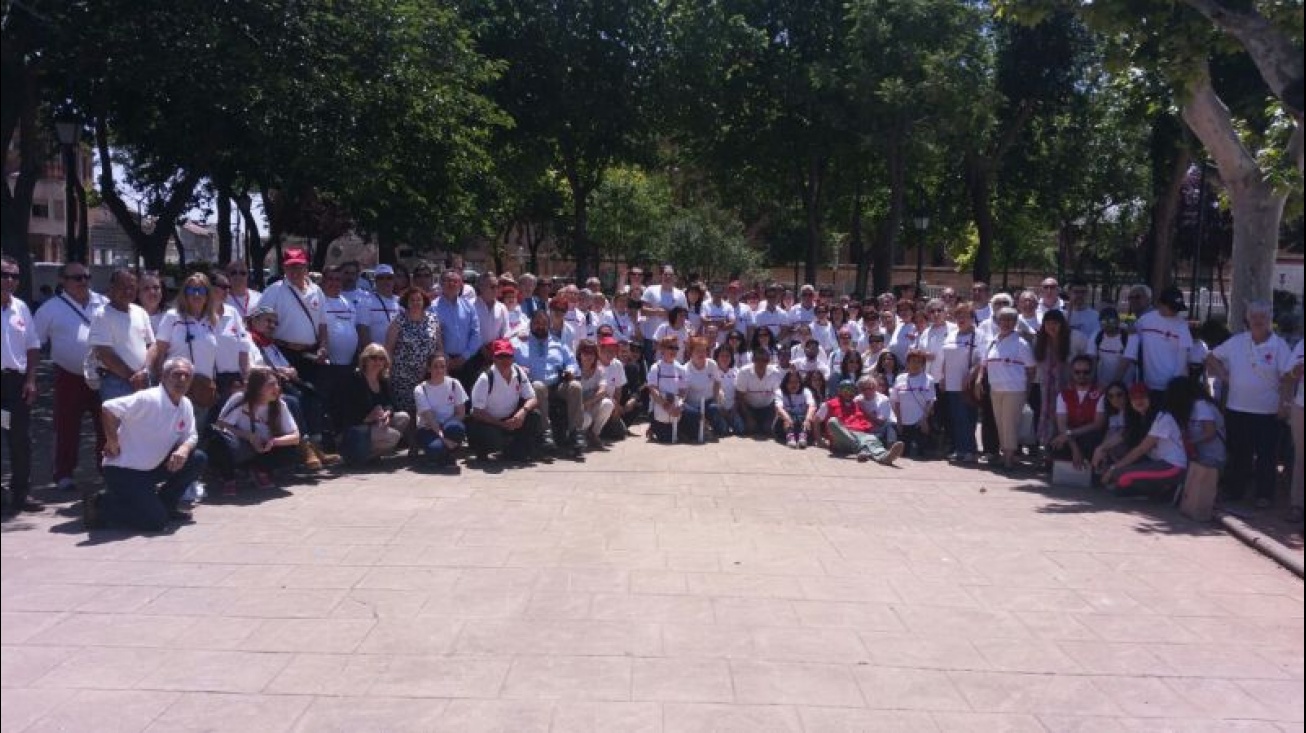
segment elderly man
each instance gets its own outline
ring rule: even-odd
[[[585,445],[582,429],[584,416],[581,385],[576,376],[579,371],[572,352],[565,344],[550,333],[547,314],[538,311],[531,319],[529,335],[519,341],[515,349],[515,360],[526,372],[531,382],[540,412],[550,421],[554,445],[557,450],[579,453]],[[549,409],[556,399],[565,401],[565,411]]]
[[[5,508],[7,512],[38,512],[44,507],[29,497],[31,478],[31,456],[30,411],[37,395],[36,372],[40,359],[40,343],[32,315],[26,304],[14,295],[22,275],[17,260],[3,255],[0,259],[0,368],[4,372],[0,381],[0,407],[5,417],[4,431],[11,465],[10,502]]]
[[[450,374],[469,391],[477,379],[484,364],[480,351],[482,340],[479,318],[473,301],[463,297],[464,285],[461,269],[447,269],[441,277],[441,288],[439,296],[427,310],[436,315],[440,323],[445,351],[448,358]]]
[[[391,322],[397,315],[400,309],[399,299],[395,292],[395,271],[392,265],[380,264],[374,269],[375,290],[368,293],[360,294],[355,303],[356,318],[364,336],[363,344],[372,343],[384,344],[387,331]]]
[[[102,419],[106,436],[104,470],[105,492],[88,494],[84,499],[84,521],[88,530],[114,525],[150,532],[162,531],[170,521],[190,521],[191,515],[177,508],[187,485],[199,478],[206,464],[206,455],[196,448],[198,438],[192,405],[186,394],[194,369],[186,357],[172,357],[162,367],[162,385],[104,402]]]
[[[799,325],[811,325],[816,319],[817,292],[812,284],[805,284],[800,288],[799,297],[799,302],[789,309],[788,314],[790,324],[795,328]]]
[[[467,434],[470,447],[480,461],[486,461],[492,452],[506,449],[506,458],[521,462],[529,460],[541,437],[542,427],[537,394],[525,369],[513,363],[517,353],[506,339],[491,344],[492,366],[479,376],[472,390],[470,399],[472,408],[467,425]]]
[[[69,490],[76,488],[72,476],[78,461],[81,423],[84,415],[92,417],[96,432],[96,456],[100,453],[104,440],[97,417],[100,407],[99,394],[87,384],[83,375],[86,358],[90,349],[89,337],[91,324],[96,313],[107,301],[103,296],[91,291],[89,272],[84,264],[74,262],[63,265],[59,274],[65,291],[45,302],[35,315],[36,332],[42,342],[49,345],[54,366],[54,406],[53,410],[54,448],[53,478],[60,489]]]
[[[891,465],[904,453],[905,445],[900,441],[894,442],[888,449],[882,444],[869,417],[858,405],[856,400],[858,385],[851,381],[839,382],[837,396],[822,403],[816,414],[816,418],[823,426],[824,437],[834,455],[854,455],[859,462],[875,461],[884,465]]]
[[[646,288],[642,294],[643,312],[646,325],[642,326],[645,336],[646,346],[651,348],[651,343],[658,326],[666,322],[668,313],[675,307],[689,307],[684,291],[676,287],[676,271],[670,264],[662,266],[660,283]]]
[[[531,318],[536,310],[542,310],[546,304],[545,299],[538,297],[536,291],[539,280],[534,274],[529,272],[522,275],[519,279],[518,286],[520,307],[523,314],[527,319]]]
[[[149,316],[144,309],[134,303],[137,291],[137,277],[128,269],[118,269],[111,275],[108,304],[101,308],[93,320],[88,338],[99,362],[100,396],[102,400],[113,399],[148,387],[147,353],[155,340]]]
[[[492,273],[485,273],[477,282],[478,297],[475,302],[475,308],[478,319],[481,340],[487,347],[494,342],[509,337],[509,315],[506,306],[499,299],[501,289],[499,279]]]
[[[1137,319],[1141,319],[1143,315],[1149,313],[1153,308],[1152,300],[1153,296],[1151,288],[1145,284],[1135,284],[1129,288],[1127,296],[1128,306],[1128,312]]]
[[[1058,281],[1054,278],[1044,278],[1040,286],[1040,292],[1036,310],[1040,323],[1044,314],[1051,310],[1065,310],[1065,304],[1060,295],[1060,287]]]
[[[277,316],[273,342],[296,371],[300,380],[316,384],[321,378],[319,366],[329,363],[329,332],[325,312],[325,293],[308,278],[308,256],[306,250],[293,248],[286,251],[283,258],[284,278],[268,288],[260,298],[260,308],[270,308]],[[304,404],[305,424],[301,427],[313,444],[321,446],[323,419],[320,405],[314,402]]]
[[[1288,416],[1294,384],[1284,379],[1295,367],[1291,349],[1272,329],[1272,306],[1264,301],[1253,301],[1246,305],[1247,330],[1231,337],[1207,355],[1206,364],[1208,372],[1224,381],[1227,392],[1226,419],[1229,459],[1226,488],[1229,499],[1237,499],[1243,496],[1248,484],[1254,487],[1258,508],[1268,508],[1274,497],[1281,416]]]

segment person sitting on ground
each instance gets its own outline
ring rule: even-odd
[[[364,348],[359,357],[359,366],[344,385],[334,410],[342,436],[341,452],[347,464],[358,465],[392,453],[406,434],[412,420],[408,412],[398,409],[391,388],[389,372],[391,361],[383,346],[371,342]]]
[[[599,328],[599,365],[605,376],[605,383],[608,396],[613,403],[613,410],[606,424],[601,427],[600,435],[607,440],[623,440],[627,435],[627,426],[625,420],[627,409],[634,401],[630,396],[626,364],[618,357],[624,344],[604,328],[612,329],[606,325]]]
[[[688,379],[685,367],[676,360],[681,349],[676,335],[665,335],[658,343],[660,358],[649,371],[648,390],[653,410],[648,435],[649,441],[663,443],[675,443],[673,427],[680,419],[683,413],[684,396],[688,388]]]
[[[485,462],[492,452],[504,451],[504,457],[513,462],[529,462],[535,448],[542,439],[543,421],[539,409],[538,393],[524,368],[514,363],[516,353],[510,341],[501,340],[494,343],[491,350],[492,366],[478,377],[471,394],[472,411],[467,426],[467,436],[470,447],[480,461]],[[533,326],[541,318],[548,318],[542,311],[538,311],[532,319]]]
[[[770,364],[771,352],[764,348],[755,348],[751,353],[752,363],[749,367],[740,369],[736,383],[736,399],[737,409],[744,426],[742,434],[763,437],[770,437],[776,417],[775,392],[779,388],[783,374]],[[761,333],[767,329],[758,329],[757,333]]]
[[[1184,429],[1188,424],[1191,415],[1192,405],[1185,377],[1174,377],[1166,387],[1161,409],[1155,413],[1144,438],[1132,447],[1128,453],[1103,474],[1103,484],[1117,491],[1174,488],[1181,482],[1188,464],[1188,457],[1184,442]]]
[[[936,399],[934,380],[925,370],[927,355],[923,350],[911,349],[907,357],[907,371],[899,375],[893,385],[890,395],[899,432],[899,437],[906,445],[910,455],[914,458],[922,458],[929,448],[931,432],[930,421]]]
[[[288,405],[297,425],[307,426],[305,404],[319,415],[322,409],[316,406],[321,400],[315,387],[301,378],[297,370],[273,340],[272,335],[277,328],[279,316],[272,307],[261,304],[250,313],[247,323],[250,340],[249,362],[253,366],[265,366],[272,369],[277,375],[281,384],[282,400]],[[324,452],[309,440],[301,440],[300,445],[300,455],[304,466],[311,471],[321,470],[325,466],[340,464],[342,460],[338,454]]]
[[[824,377],[829,377],[831,373],[831,365],[827,357],[824,353],[817,339],[809,337],[802,343],[800,353],[792,358],[793,368],[805,379],[814,372],[819,373]]]
[[[222,493],[229,496],[237,493],[236,469],[249,467],[252,481],[258,489],[273,488],[272,472],[279,468],[293,465],[297,458],[301,435],[289,408],[281,398],[280,384],[275,372],[266,367],[254,367],[247,373],[242,392],[230,397],[218,410],[212,438],[208,441],[210,461],[223,482]]]
[[[727,430],[719,433],[718,437],[729,435],[739,435],[743,433],[743,422],[736,405],[738,370],[736,366],[736,352],[727,339],[727,344],[717,347],[715,354],[715,359],[720,377],[720,395],[719,410]],[[738,332],[732,332],[735,336]]]
[[[700,432],[699,420],[706,419],[717,437],[728,435],[728,427],[720,409],[721,371],[716,361],[709,359],[708,352],[713,339],[703,336],[690,338],[688,346],[689,358],[685,365],[688,382],[684,411],[681,418],[680,431],[696,440]]]
[[[819,371],[814,371],[809,373],[804,381],[804,386],[811,391],[813,397],[817,404],[819,404],[834,396],[834,393],[829,390],[827,379],[823,372]]]
[[[776,438],[791,449],[806,449],[810,436],[815,436],[815,414],[818,406],[810,391],[804,385],[800,375],[793,371],[785,371],[775,394],[776,413],[778,419],[776,423]]]
[[[429,366],[429,378],[414,388],[414,399],[418,417],[414,443],[423,451],[430,462],[437,467],[446,467],[454,465],[454,454],[466,439],[467,431],[465,422],[467,395],[460,382],[449,377],[447,356],[437,351],[431,358]]]
[[[904,444],[896,441],[887,450],[876,433],[876,427],[855,401],[857,385],[845,380],[837,385],[838,396],[822,404],[813,417],[823,428],[832,455],[854,455],[860,463],[873,460],[884,465],[890,465],[903,454]]]
[[[580,384],[583,416],[581,432],[590,448],[599,448],[603,446],[602,433],[615,408],[607,383],[608,371],[601,365],[598,344],[590,339],[582,339],[579,345],[577,355],[579,373],[577,379]]]
[[[655,332],[654,340],[659,343],[665,338],[669,336],[677,340],[678,347],[677,362],[684,363],[686,356],[686,347],[692,332],[688,319],[688,310],[681,306],[675,306],[668,312],[666,322],[660,325]]]
[[[165,360],[160,370],[161,386],[138,391],[103,403],[101,415],[105,436],[103,475],[105,486],[104,492],[86,495],[84,502],[84,522],[89,530],[111,525],[122,526],[149,532],[163,531],[170,521],[190,521],[192,515],[179,509],[179,502],[188,485],[199,478],[207,462],[206,454],[197,448],[198,438],[194,409],[186,394],[194,374],[194,368],[186,357],[172,357]]]
[[[582,433],[583,416],[580,384],[575,379],[577,369],[572,351],[549,330],[550,312],[557,319],[565,314],[565,300],[556,297],[551,303],[548,312],[538,310],[530,322],[530,333],[526,339],[519,341],[515,349],[517,364],[522,367],[531,380],[541,414],[549,421],[555,450],[578,455],[585,445]],[[566,409],[550,409],[550,404],[557,405],[560,400]],[[557,308],[560,303],[564,309]]]
[[[882,445],[889,446],[899,441],[896,420],[891,399],[889,386],[884,379],[873,376],[865,376],[856,382],[858,395],[855,401],[859,409],[871,424],[873,433],[880,441]]]
[[[1093,359],[1085,354],[1073,357],[1070,366],[1072,383],[1057,395],[1055,405],[1056,432],[1048,444],[1052,458],[1069,458],[1076,470],[1085,470],[1104,434],[1107,424],[1106,400],[1102,393],[1093,386]]]

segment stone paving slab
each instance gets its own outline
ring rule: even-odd
[[[1192,524],[1165,507],[1060,490],[931,461],[889,469],[743,439],[698,447],[663,447],[632,440],[586,459],[531,468],[430,475],[398,467],[201,505],[195,523],[158,536],[82,532],[75,505],[7,520],[0,545],[0,731],[550,731],[746,732],[945,731],[1301,731],[1303,720],[1303,583],[1211,525]]]

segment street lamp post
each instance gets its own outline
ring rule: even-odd
[[[60,116],[55,123],[55,131],[62,150],[65,179],[65,218],[66,222],[65,245],[65,259],[70,262],[85,262],[85,256],[76,237],[75,178],[77,165],[76,146],[80,124],[75,117],[66,114]]]
[[[930,217],[922,211],[913,218],[914,225],[918,232],[916,273],[915,284],[916,297],[919,298],[923,296],[923,275],[924,253],[926,242],[925,233],[928,228],[930,223]]]

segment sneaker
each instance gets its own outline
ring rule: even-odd
[[[798,445],[795,436],[792,434],[788,434],[786,440],[786,446],[791,449],[797,449]]]
[[[859,463],[865,463],[871,460],[871,456],[869,452],[864,451],[857,454],[856,458]]]
[[[807,436],[806,433],[801,433],[798,438],[797,445],[799,449],[806,449],[808,446]]]
[[[61,491],[72,491],[77,489],[76,482],[70,477],[65,477],[58,480],[57,485],[57,489]]]
[[[903,442],[900,441],[895,443],[890,447],[888,453],[879,461],[884,465],[891,465],[904,454],[905,446]]]
[[[300,450],[301,460],[305,469],[309,471],[320,471],[323,466],[322,462],[313,448],[311,443],[305,441],[300,443]]]
[[[235,479],[227,479],[222,482],[221,490],[222,496],[231,497],[238,495],[238,485]]]

